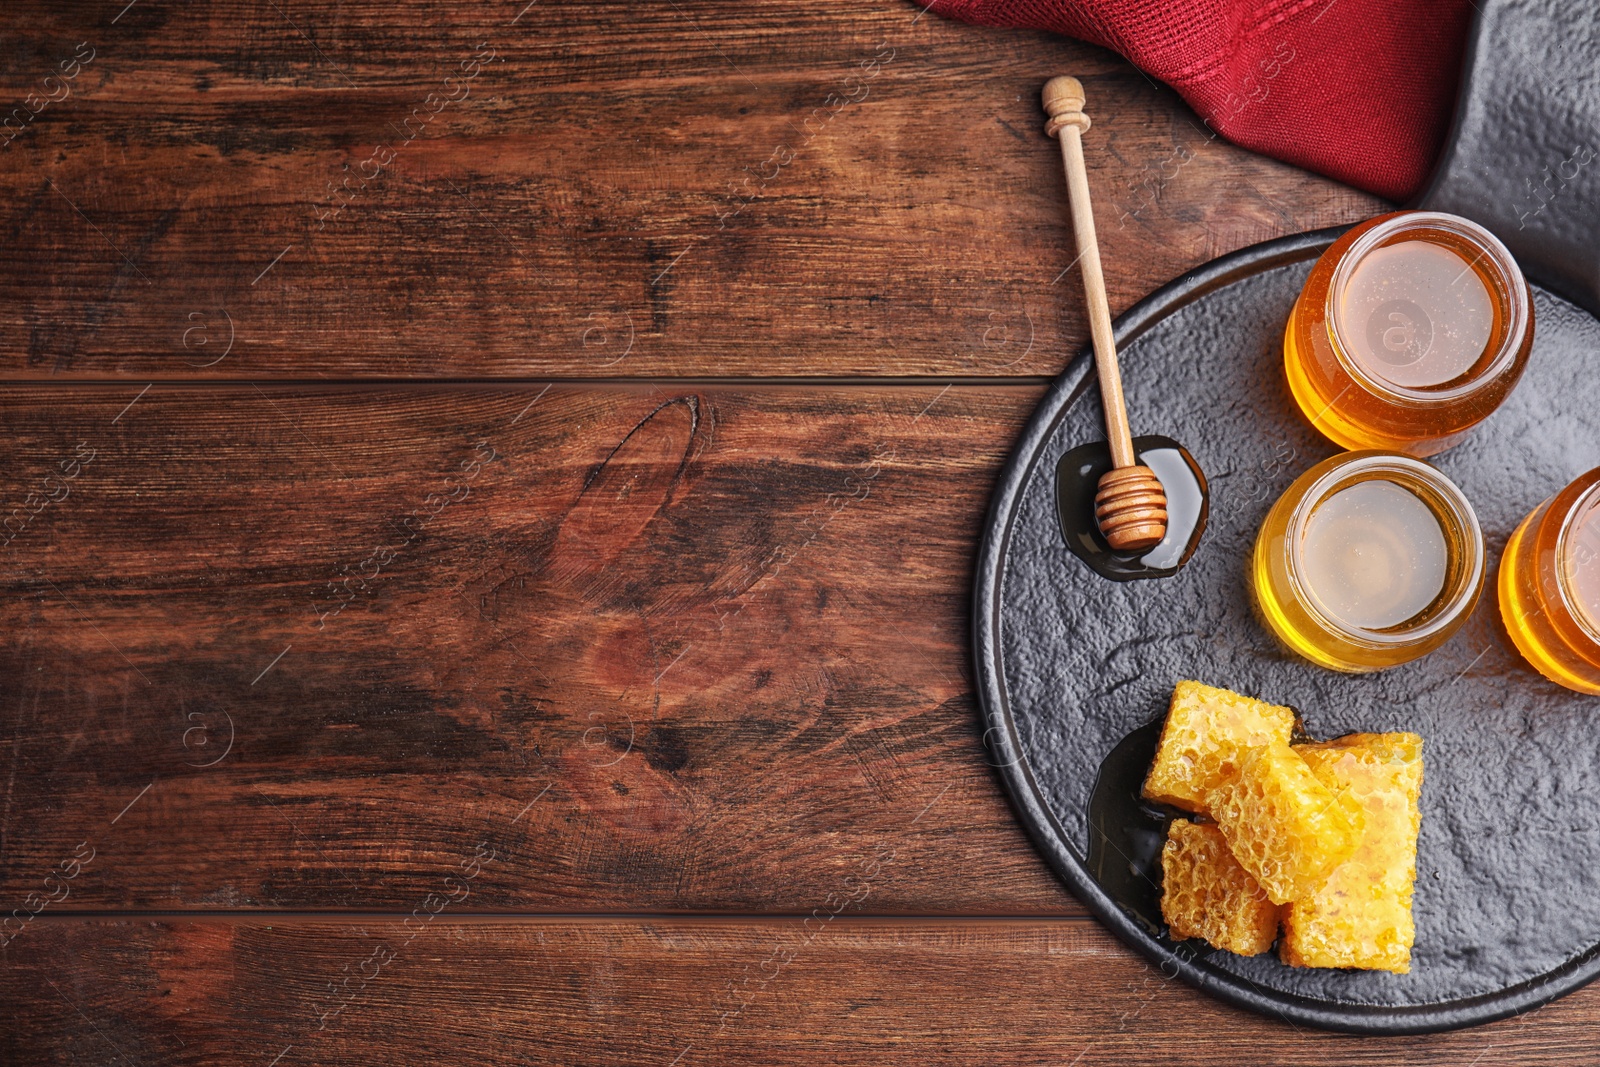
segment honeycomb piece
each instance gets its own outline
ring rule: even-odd
[[[1237,862],[1216,826],[1177,819],[1171,824],[1162,855],[1163,881],[1162,914],[1175,940],[1199,937],[1218,948],[1248,957],[1269,950],[1276,937],[1281,908],[1269,900],[1258,882]]]
[[[1242,750],[1237,778],[1219,784],[1209,797],[1212,814],[1239,863],[1256,878],[1274,903],[1284,903],[1310,895],[1333,870],[1356,850],[1365,829],[1365,818],[1360,802],[1345,789],[1337,792],[1323,783],[1296,751],[1284,742],[1274,741],[1266,745]]]
[[[1207,796],[1218,784],[1235,779],[1240,749],[1276,741],[1288,744],[1295,721],[1292,709],[1261,702],[1224,689],[1215,688],[1192,681],[1180,681],[1175,688],[1153,766],[1142,789],[1146,798],[1196,812],[1207,813]]]
[[[1287,909],[1280,957],[1291,966],[1356,968],[1408,973],[1414,935],[1412,904],[1420,814],[1418,802],[1423,777],[1422,740],[1413,733],[1357,734],[1327,742],[1299,746],[1295,749],[1322,781],[1355,797],[1363,807],[1367,831],[1357,850],[1312,893],[1296,899]]]

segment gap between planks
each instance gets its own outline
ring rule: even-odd
[[[968,388],[1018,388],[1035,389],[1053,384],[1056,376],[1034,375],[1009,377],[971,376],[709,376],[572,377],[544,376],[413,378],[358,377],[354,378],[148,378],[144,377],[108,378],[0,377],[0,388],[125,388],[142,380],[159,387],[212,388],[251,386],[270,388],[340,388],[369,387],[430,389],[455,387],[472,388],[526,388],[541,385],[604,388],[681,386],[685,387],[816,388],[923,388],[945,386]]]
[[[119,921],[222,922],[243,925],[258,923],[300,923],[401,922],[412,913],[407,911],[362,910],[144,909],[86,909],[78,911],[47,911],[35,917],[40,924]],[[502,910],[474,912],[465,911],[439,918],[455,923],[486,925],[510,923],[538,924],[661,923],[704,925],[757,924],[787,924],[811,917],[809,912],[547,912]],[[835,915],[832,921],[854,925],[997,924],[1075,925],[1095,922],[1093,915],[1053,913],[1037,914],[884,914],[860,913]]]

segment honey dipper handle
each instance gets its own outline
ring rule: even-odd
[[[1086,99],[1078,79],[1061,75],[1048,81],[1042,90],[1042,103],[1049,117],[1045,132],[1059,140],[1069,191],[1069,200],[1087,302],[1089,320],[1109,444],[1115,468],[1135,466],[1136,461],[1126,409],[1097,240],[1080,134],[1089,129],[1090,119],[1081,111]]]

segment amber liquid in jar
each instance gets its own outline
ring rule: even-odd
[[[1252,560],[1253,594],[1261,619],[1287,647],[1313,662],[1331,669],[1357,673],[1383,669],[1420,657],[1447,641],[1468,617],[1483,585],[1484,555],[1481,533],[1466,497],[1438,471],[1411,457],[1382,451],[1357,451],[1323,461],[1298,479],[1272,507],[1258,536]]]
[[[1401,212],[1379,217],[1352,229],[1319,257],[1291,313],[1284,339],[1286,375],[1297,404],[1317,429],[1346,449],[1378,448],[1426,457],[1450,447],[1499,406],[1521,375],[1531,347],[1533,331],[1531,292],[1507,249],[1487,231],[1465,219],[1433,212]]]
[[[1586,474],[1529,515],[1510,538],[1502,560],[1499,583],[1500,609],[1509,635],[1523,656],[1548,679],[1579,692],[1600,695],[1600,468]]]
[[[1422,613],[1443,591],[1449,559],[1449,544],[1438,519],[1418,495],[1392,481],[1370,480],[1355,483],[1330,495],[1307,520],[1300,549],[1301,578],[1308,592],[1331,618],[1348,627],[1378,630],[1396,626]]]

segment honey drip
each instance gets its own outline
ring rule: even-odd
[[[1168,523],[1165,538],[1151,549],[1131,554],[1113,551],[1100,530],[1095,513],[1095,496],[1102,476],[1113,468],[1108,444],[1096,442],[1074,448],[1063,455],[1057,465],[1057,506],[1059,525],[1068,548],[1095,572],[1116,582],[1172,576],[1190,559],[1203,533],[1209,513],[1209,489],[1197,461],[1177,442],[1164,436],[1152,435],[1133,439],[1137,461],[1151,469],[1161,483],[1167,498]]]

